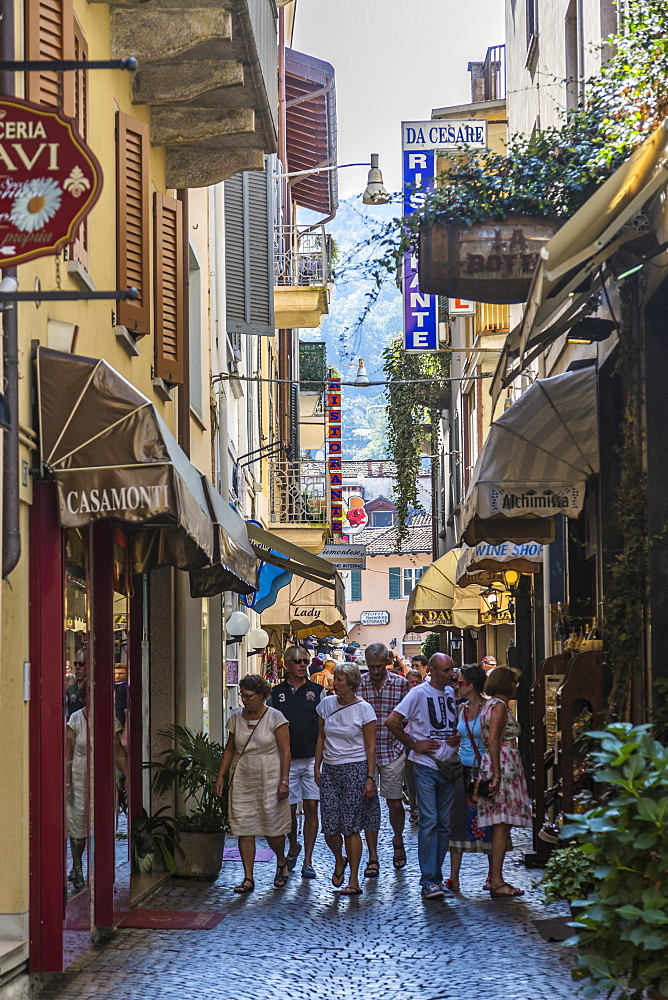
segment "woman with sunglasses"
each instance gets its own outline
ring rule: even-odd
[[[291,814],[288,796],[289,792],[290,749],[288,721],[282,713],[266,704],[272,688],[262,675],[247,675],[240,680],[239,692],[243,705],[242,711],[232,713],[226,726],[230,734],[220,764],[215,785],[215,792],[222,797],[225,773],[230,770],[228,811],[231,834],[238,837],[238,846],[244,868],[244,880],[233,890],[244,895],[254,890],[255,837],[263,836],[278,860],[273,886],[281,889],[288,883],[288,867],[285,851],[285,836],[291,829]]]

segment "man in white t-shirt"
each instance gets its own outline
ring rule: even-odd
[[[455,664],[451,657],[442,653],[434,653],[428,663],[429,680],[412,688],[385,720],[386,727],[409,751],[409,759],[413,761],[419,818],[418,835],[418,850],[423,898],[436,898],[451,894],[443,885],[442,865],[448,848],[450,835],[450,819],[456,783],[441,774],[434,759],[446,760],[458,757],[459,739],[454,692],[451,684],[455,676]],[[406,723],[410,724],[410,733],[405,732]]]

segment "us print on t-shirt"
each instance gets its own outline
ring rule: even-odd
[[[454,697],[444,692],[438,695],[427,698],[429,718],[432,727],[431,738],[443,740],[453,733],[452,721],[456,716],[456,705]]]

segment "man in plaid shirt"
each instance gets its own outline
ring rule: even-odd
[[[376,754],[377,770],[380,776],[379,793],[387,802],[390,822],[393,829],[393,867],[397,870],[403,869],[407,861],[403,835],[405,816],[403,797],[405,750],[403,746],[384,726],[383,722],[409,690],[408,682],[403,676],[388,669],[393,660],[392,652],[383,643],[371,643],[364,652],[369,671],[363,678],[357,694],[373,706],[378,720],[376,736]],[[378,831],[365,831],[369,859],[364,873],[365,877],[378,878],[380,870],[378,855]]]

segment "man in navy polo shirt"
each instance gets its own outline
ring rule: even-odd
[[[289,835],[288,870],[293,871],[302,848],[297,839],[297,803],[302,800],[304,813],[304,859],[301,872],[303,878],[315,878],[316,874],[312,866],[312,854],[318,830],[318,807],[320,791],[314,779],[315,752],[319,729],[319,717],[316,710],[324,691],[322,686],[307,679],[310,658],[308,650],[300,646],[292,646],[287,649],[284,656],[287,679],[273,688],[270,698],[271,705],[285,716],[289,722],[291,758],[289,781],[289,795],[292,813],[292,827]]]

